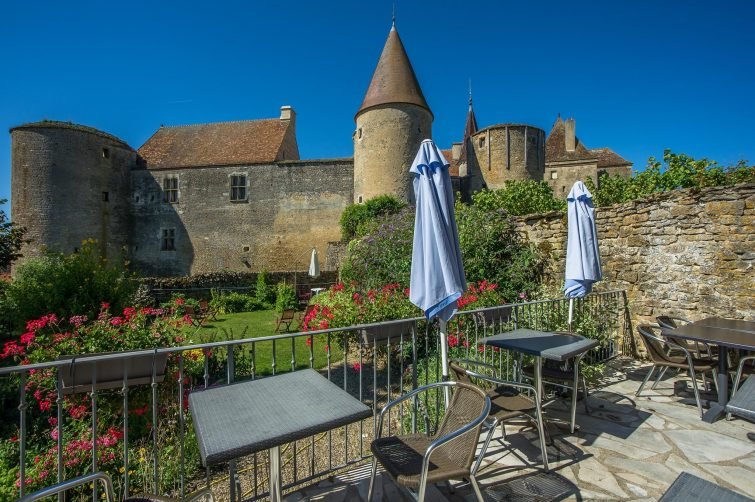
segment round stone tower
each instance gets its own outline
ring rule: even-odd
[[[37,256],[45,249],[69,253],[78,249],[87,238],[97,240],[104,257],[117,258],[129,241],[130,189],[130,171],[137,163],[137,154],[128,144],[113,136],[93,128],[64,122],[44,121],[11,128],[12,220],[28,228],[26,236],[32,241],[21,250],[25,258]]]
[[[389,34],[363,102],[355,117],[356,127],[354,134],[354,203],[360,203],[379,195],[390,194],[408,202],[413,200],[412,184],[408,171],[422,141],[432,137],[432,126],[433,116],[426,102],[411,64],[394,24]]]

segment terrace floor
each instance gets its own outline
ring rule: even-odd
[[[535,430],[525,424],[510,423],[507,427],[507,439],[502,441],[499,429],[489,447],[478,477],[486,500],[546,501],[619,500],[649,501],[658,499],[682,470],[750,496],[755,493],[755,443],[747,439],[746,434],[755,430],[755,424],[738,419],[707,424],[699,419],[689,380],[682,375],[667,375],[654,391],[648,385],[639,399],[633,395],[650,366],[633,360],[621,359],[609,363],[606,376],[598,388],[591,390],[589,401],[591,413],[586,415],[581,401],[578,406],[577,423],[582,427],[574,434],[551,423],[552,444],[548,450],[551,473],[542,472],[538,440]],[[284,498],[289,502],[310,501],[328,502],[366,500],[370,466],[364,465],[293,493]],[[476,500],[470,486],[456,481],[453,494],[447,486],[438,485],[428,491],[428,500],[451,501]],[[413,500],[379,471],[374,501]],[[559,401],[547,408],[547,416],[568,419],[568,403]],[[713,393],[703,393],[703,400],[714,399]]]

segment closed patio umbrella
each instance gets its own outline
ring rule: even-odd
[[[320,275],[320,269],[317,249],[313,247],[311,254],[311,258],[308,273],[309,277],[315,278]]]
[[[602,275],[592,195],[582,181],[577,181],[573,186],[567,197],[568,229],[564,292],[569,299],[569,311],[568,322],[570,332],[573,315],[573,306],[574,298],[580,298],[586,296],[591,290],[593,284],[601,279]]]
[[[423,141],[410,169],[412,175],[416,206],[410,286],[410,301],[423,310],[428,320],[438,316],[440,323],[440,339],[443,380],[448,378],[447,322],[457,310],[457,302],[466,288],[466,284],[454,212],[454,197],[449,172],[449,164],[433,142],[429,139]]]

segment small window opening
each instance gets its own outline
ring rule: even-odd
[[[109,192],[105,191],[103,192],[102,193],[102,201],[104,202],[108,202],[109,200]]]
[[[247,201],[247,175],[231,175],[231,188],[230,201]]]
[[[161,251],[175,251],[175,229],[163,229],[162,234],[162,238]]]
[[[558,178],[558,173],[556,171],[552,171],[551,174],[551,179],[555,179],[554,180]]]
[[[482,137],[480,138],[478,143],[480,148],[483,148],[485,145],[485,139],[486,138]]]
[[[178,178],[174,177],[170,177],[163,180],[163,201],[170,203],[178,203]]]
[[[103,148],[102,151],[102,157],[106,159],[109,159],[110,157],[110,152],[109,148]]]
[[[362,203],[363,201],[363,197],[364,196],[360,195],[358,197],[358,203]]]
[[[242,248],[244,252],[249,252],[250,250],[250,246],[243,246],[243,248]]]

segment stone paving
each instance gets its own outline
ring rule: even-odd
[[[755,495],[755,443],[747,439],[746,433],[755,431],[755,424],[738,419],[707,424],[701,421],[694,400],[689,379],[683,374],[666,376],[654,391],[649,384],[638,399],[633,395],[650,366],[623,358],[612,362],[601,385],[591,391],[589,416],[579,402],[577,420],[581,430],[572,435],[565,427],[549,424],[552,442],[548,447],[551,472],[543,473],[537,435],[532,427],[524,423],[506,425],[506,440],[501,439],[500,428],[489,447],[478,477],[487,500],[547,501],[617,500],[646,501],[657,500],[681,471],[685,471],[749,496]],[[287,501],[342,501],[365,500],[369,476],[369,465],[365,465],[289,495]],[[476,500],[469,485],[457,481],[452,492],[448,486],[440,485],[429,490],[427,500],[467,501]],[[412,500],[386,476],[379,474],[374,501]],[[568,418],[568,403],[556,400],[547,410],[547,416],[564,419]],[[712,393],[703,393],[704,404],[715,397]]]

